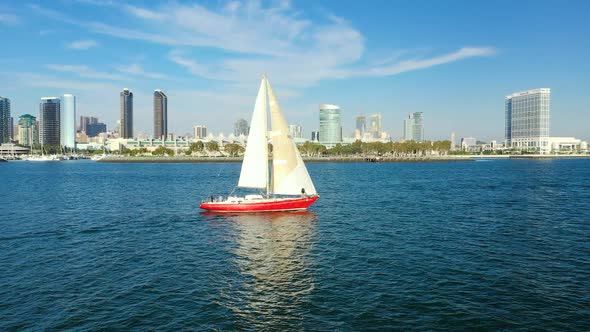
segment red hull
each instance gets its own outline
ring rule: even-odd
[[[309,197],[293,198],[280,198],[273,200],[266,200],[262,202],[250,201],[243,201],[239,203],[219,202],[204,202],[200,204],[200,208],[205,210],[217,212],[259,212],[282,211],[305,210],[315,202],[320,196],[307,196]]]

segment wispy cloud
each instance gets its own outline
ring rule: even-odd
[[[87,66],[83,65],[65,65],[53,64],[49,64],[44,67],[59,72],[71,73],[83,78],[99,79],[119,81],[130,79],[122,75],[115,74],[104,72],[100,72],[93,69]]]
[[[86,50],[92,48],[98,47],[99,43],[94,40],[77,40],[79,41],[74,41],[68,44],[66,48],[77,50]]]
[[[20,21],[19,17],[15,15],[6,13],[1,13],[0,11],[0,24],[11,25],[15,25],[19,23]]]
[[[118,65],[117,70],[123,73],[140,76],[153,79],[167,79],[169,78],[165,75],[157,73],[150,72],[146,72],[139,64],[135,63],[129,65],[125,66],[119,66]]]
[[[495,51],[492,47],[461,47],[450,53],[418,54],[408,55],[402,50],[395,51],[395,57],[371,64],[363,61],[366,56],[364,36],[346,20],[329,13],[325,14],[325,20],[313,21],[303,18],[303,14],[293,9],[289,1],[274,2],[265,7],[258,1],[230,1],[215,10],[199,5],[188,5],[172,2],[160,8],[145,8],[128,4],[122,7],[136,24],[127,26],[117,26],[100,22],[81,22],[57,12],[34,5],[32,8],[45,15],[64,22],[84,27],[90,31],[126,39],[140,40],[175,47],[168,55],[169,60],[184,68],[193,75],[211,79],[241,83],[250,82],[264,72],[276,78],[278,83],[296,88],[310,86],[327,79],[339,79],[363,76],[390,76],[409,71],[422,69],[470,58],[494,55]],[[203,47],[223,50],[225,54],[214,59],[194,56],[192,47]],[[134,66],[120,71],[155,78],[161,78],[160,74],[149,74]],[[115,6],[113,2],[99,2],[84,0],[85,3],[106,6]]]

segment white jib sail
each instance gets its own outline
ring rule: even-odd
[[[268,128],[267,119],[267,103],[266,82],[263,77],[256,100],[254,110],[250,124],[250,129],[248,137],[238,185],[239,187],[252,188],[266,188],[268,181],[268,149],[267,132]]]
[[[306,194],[311,195],[317,194],[315,188],[297,148],[293,141],[288,135],[288,129],[287,124],[269,83],[267,81],[271,118],[271,135],[273,147],[273,158],[272,191],[274,194],[289,195],[300,195],[303,188]]]

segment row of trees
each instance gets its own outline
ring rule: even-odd
[[[348,145],[337,144],[333,147],[329,149],[319,143],[307,142],[297,147],[303,156],[315,157],[326,156],[349,156],[372,155],[388,155],[397,157],[410,156],[422,156],[434,154],[444,155],[449,153],[451,141],[435,141],[417,142],[413,141],[401,142],[362,142],[358,140]],[[205,143],[200,141],[190,144],[189,149],[183,152],[186,156],[194,153],[211,152],[220,152],[220,147],[217,141],[212,141]],[[227,155],[232,156],[239,156],[243,154],[245,150],[243,146],[233,143],[224,144],[224,150]],[[161,146],[154,150],[151,154],[157,156],[174,156],[174,150]],[[126,150],[121,153],[133,156],[149,154],[147,148],[143,147],[135,150]],[[269,148],[272,153],[272,145],[269,144]]]
[[[381,155],[404,156],[427,155],[435,153],[438,154],[447,154],[450,149],[451,145],[450,141],[435,141],[417,142],[413,141],[399,142],[362,142],[358,140],[349,145],[336,144],[333,148],[329,149],[322,145],[317,143],[307,142],[299,146],[299,150],[303,155],[310,156],[332,155],[339,156],[366,155]]]

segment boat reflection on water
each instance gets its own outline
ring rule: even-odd
[[[222,305],[231,310],[236,316],[236,324],[238,328],[290,328],[302,326],[308,301],[307,296],[314,290],[314,271],[311,250],[314,239],[314,227],[316,216],[313,212],[304,211],[300,212],[281,212],[246,214],[215,214],[211,212],[203,214],[229,220],[234,233],[235,244],[232,248],[233,263],[237,271],[233,271],[230,278],[220,278],[220,282],[225,283],[220,299]]]

